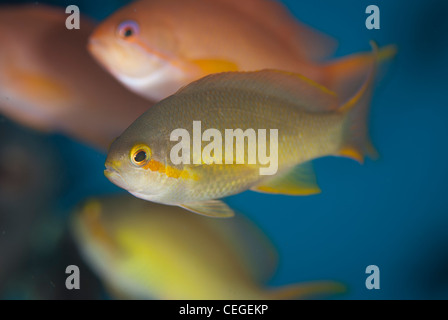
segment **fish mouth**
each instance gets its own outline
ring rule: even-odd
[[[87,45],[87,49],[90,54],[95,60],[101,66],[110,73],[114,74],[114,70],[108,62],[110,58],[110,54],[111,50],[110,51],[107,45],[104,41],[98,40],[94,38],[90,38]]]
[[[104,171],[104,175],[109,179],[114,175],[119,175],[118,171],[114,170],[116,169],[106,167],[106,169]]]
[[[119,174],[118,170],[112,165],[106,163],[105,165],[106,169],[104,171],[106,176],[106,172],[108,174],[116,173]]]
[[[114,167],[106,165],[106,170],[104,170],[104,174],[111,182],[120,187],[124,189],[127,189],[127,184],[123,177],[120,175],[119,171],[114,168]]]
[[[104,50],[104,46],[101,41],[98,40],[94,38],[90,38],[88,41],[87,45],[87,49],[91,55],[95,58],[99,60],[100,56],[101,58],[100,50]]]
[[[124,75],[125,76],[132,79],[138,79],[154,72],[153,67],[147,68],[154,63],[147,63],[145,58],[145,63],[137,65],[135,49],[134,45],[131,46],[127,41],[124,45],[118,42],[105,38],[97,37],[94,35],[89,38],[87,45],[87,49],[90,54],[107,72],[111,73],[114,77],[118,78]],[[144,50],[139,45],[137,51]],[[141,57],[137,56],[137,60],[141,62]]]

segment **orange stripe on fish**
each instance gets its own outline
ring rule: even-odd
[[[187,73],[197,73],[203,75],[214,73],[226,72],[233,71],[238,71],[240,70],[237,64],[233,62],[220,59],[197,59],[190,61],[190,64],[184,62],[179,59],[169,55],[153,49],[142,40],[137,38],[127,40],[127,42],[135,43],[136,44],[149,54],[154,56],[163,61],[170,64],[174,67]]]
[[[143,168],[146,170],[150,170],[154,172],[158,172],[164,174],[169,177],[177,179],[181,178],[186,179],[192,179],[197,180],[197,178],[196,177],[191,175],[188,171],[175,168],[168,165],[165,165],[158,161],[154,160],[150,160]]]

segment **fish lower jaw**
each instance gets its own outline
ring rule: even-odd
[[[185,82],[187,77],[182,71],[168,64],[145,77],[139,78],[130,77],[123,75],[116,75],[120,82],[121,82],[131,90],[147,98],[157,101],[161,100],[175,93]]]
[[[109,181],[110,181],[117,186],[121,188],[126,189],[128,188],[128,185],[122,176],[116,170],[111,168],[106,168],[108,169],[104,170],[104,174]]]

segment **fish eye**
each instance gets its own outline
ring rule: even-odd
[[[139,26],[137,22],[130,20],[122,22],[119,26],[117,30],[120,37],[124,39],[129,39],[138,34],[139,32]]]
[[[131,161],[134,165],[139,167],[143,166],[149,162],[151,156],[151,152],[149,148],[145,145],[136,145],[132,150],[130,155]]]

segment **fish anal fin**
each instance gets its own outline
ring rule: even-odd
[[[308,162],[297,166],[287,173],[272,178],[250,189],[257,192],[275,194],[279,194],[297,196],[311,195],[320,193],[321,191],[317,184],[313,168],[311,162]]]
[[[219,218],[230,218],[235,215],[234,211],[226,204],[222,201],[218,200],[210,200],[206,201],[196,202],[178,205],[192,212],[202,215],[210,217]]]

